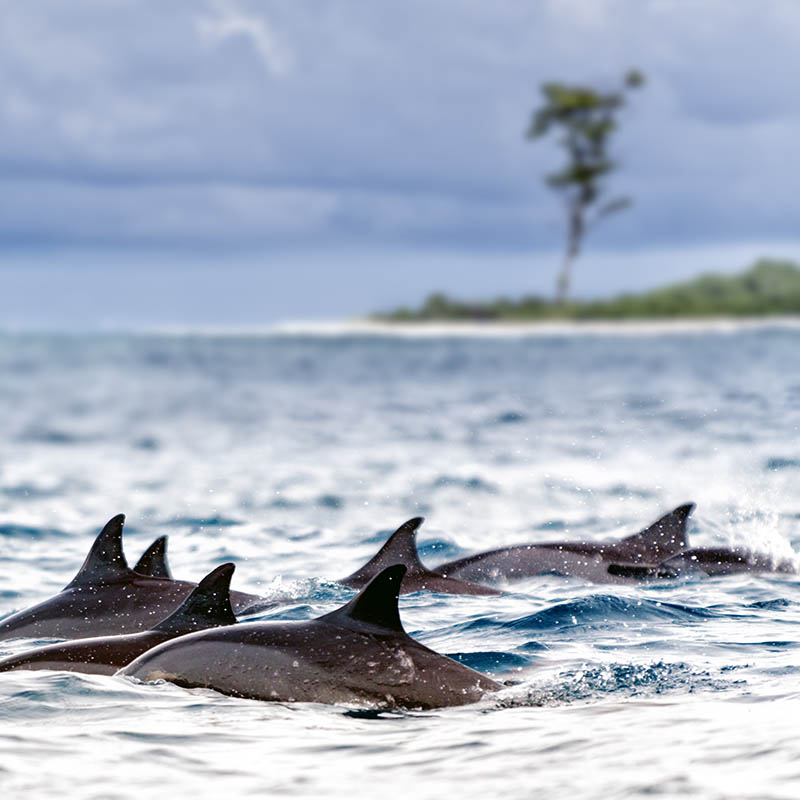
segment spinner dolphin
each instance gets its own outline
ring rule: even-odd
[[[487,551],[436,566],[434,571],[446,577],[468,581],[503,582],[523,579],[544,574],[556,574],[587,579],[599,583],[617,583],[637,579],[633,574],[621,573],[617,574],[609,567],[622,563],[641,566],[655,566],[689,548],[686,534],[687,520],[694,507],[693,502],[676,508],[645,529],[615,542],[551,542],[512,546]]]
[[[188,634],[149,650],[118,673],[146,681],[165,680],[187,688],[202,687],[237,697],[261,700],[361,704],[389,707],[431,708],[474,703],[487,693],[499,690],[501,686],[490,678],[425,647],[404,632],[397,605],[406,566],[396,564],[381,571],[349,603],[331,613],[310,621],[254,622]]]

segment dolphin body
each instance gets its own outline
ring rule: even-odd
[[[98,535],[78,573],[62,591],[39,604],[11,615],[0,621],[0,640],[20,637],[74,639],[146,631],[177,609],[195,587],[194,583],[166,578],[143,575],[129,568],[122,549],[122,533],[125,517],[122,513],[111,519]],[[238,592],[231,592],[231,602],[235,613],[245,613],[265,604],[259,596]]]
[[[338,582],[351,588],[360,589],[386,567],[396,564],[402,564],[407,568],[402,582],[401,593],[407,593],[424,590],[453,594],[496,595],[501,593],[491,587],[453,577],[447,577],[439,572],[426,568],[421,561],[416,546],[416,533],[425,518],[417,517],[407,521],[396,530],[373,558],[357,571]]]
[[[623,564],[628,567],[651,568],[688,549],[686,530],[688,517],[695,505],[690,503],[676,508],[642,531],[615,542],[557,542],[512,546],[484,552],[437,566],[434,571],[448,578],[487,582],[519,580],[545,574],[558,574],[563,576],[584,578],[599,583],[624,583],[642,579],[631,569],[614,570],[613,566]]]
[[[158,646],[140,656],[118,673],[146,681],[166,680],[186,688],[210,688],[227,695],[258,700],[361,704],[393,708],[431,708],[468,704],[503,687],[490,678],[429,649],[407,635],[400,620],[398,602],[405,565],[393,565],[380,572],[349,603],[331,613],[309,621],[256,622],[188,634]]]
[[[230,603],[229,586],[235,565],[228,563],[216,568],[199,583],[178,609],[149,630],[132,634],[90,638],[45,646],[0,660],[0,672],[22,669],[31,670],[59,670],[86,673],[111,675],[150,648],[181,635],[215,626],[230,625],[236,622]]]
[[[770,555],[743,548],[694,548],[688,549],[654,566],[622,563],[609,565],[609,573],[641,580],[673,579],[682,577],[699,576],[703,577],[750,573],[797,574],[799,565],[790,559],[777,559]]]

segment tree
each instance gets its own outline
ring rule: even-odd
[[[631,69],[624,77],[622,87],[617,91],[604,92],[588,87],[549,82],[541,87],[545,102],[533,115],[526,138],[535,139],[547,134],[552,128],[564,132],[559,142],[567,152],[568,162],[561,170],[545,177],[547,184],[564,196],[566,202],[567,222],[567,238],[564,259],[556,282],[556,301],[563,304],[569,292],[573,263],[581,251],[584,236],[589,228],[602,218],[627,207],[632,202],[626,197],[619,197],[599,205],[590,219],[589,212],[603,197],[606,191],[602,181],[618,166],[609,158],[608,149],[610,137],[617,127],[616,115],[624,104],[626,91],[640,87],[644,82],[643,73]]]

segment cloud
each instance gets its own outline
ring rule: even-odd
[[[346,4],[178,0],[160,7],[155,25],[151,5],[137,0],[84,0],[78,5],[44,1],[6,5],[0,36],[0,73],[8,77],[0,93],[2,245],[24,241],[185,245],[202,242],[226,246],[397,244],[521,249],[557,247],[561,234],[561,207],[540,180],[561,159],[554,142],[527,143],[522,135],[544,79],[586,80],[613,85],[630,65],[642,67],[650,80],[629,104],[615,149],[622,166],[614,186],[635,197],[635,206],[598,229],[595,241],[608,247],[795,236],[793,177],[787,166],[800,133],[800,105],[793,81],[799,69],[800,6],[787,0],[748,4],[612,0],[529,3],[501,0],[490,7],[478,0],[411,0],[397,5],[356,0]]]
[[[200,16],[195,22],[201,36],[214,44],[241,37],[250,44],[265,66],[267,72],[278,76],[286,73],[291,67],[291,57],[286,47],[276,35],[266,19],[242,12],[235,4],[221,0],[212,3],[213,15]]]

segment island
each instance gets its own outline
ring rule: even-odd
[[[419,308],[402,308],[373,314],[370,319],[381,322],[453,322],[476,321],[525,322],[560,320],[603,320],[767,316],[800,314],[800,267],[792,261],[761,259],[744,272],[735,275],[707,274],[690,281],[673,284],[639,294],[627,293],[608,299],[556,301],[533,295],[515,299],[500,297],[494,300],[470,302],[455,299],[441,293],[431,294]]]

